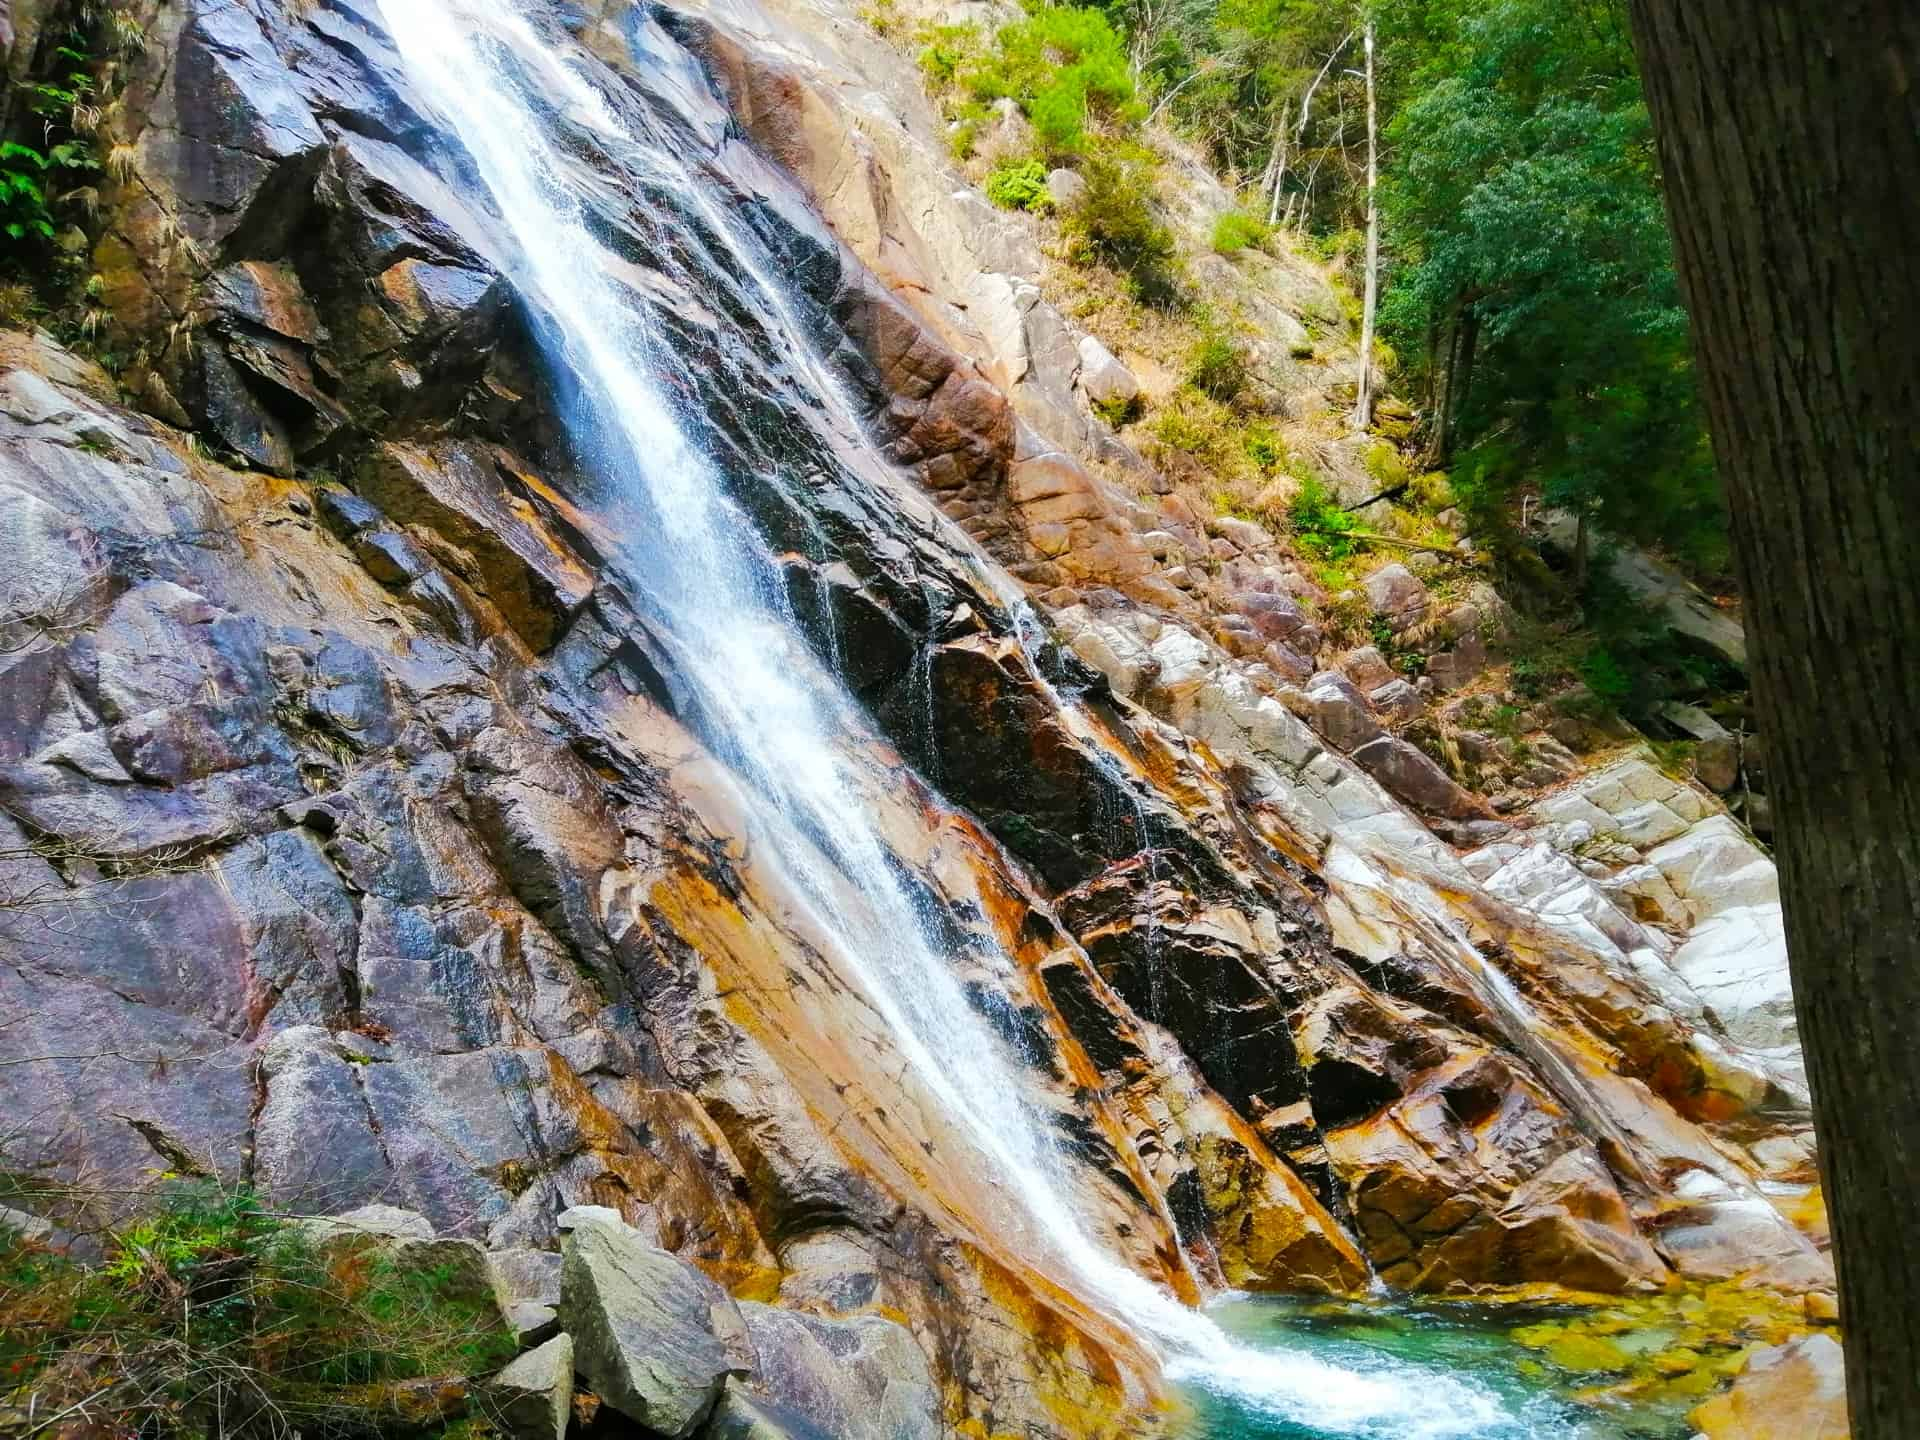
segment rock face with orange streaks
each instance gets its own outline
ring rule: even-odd
[[[28,1063],[0,1067],[6,1168],[113,1189],[181,1157],[293,1209],[404,1205],[436,1230],[518,1253],[553,1251],[567,1209],[601,1205],[798,1358],[897,1320],[954,1432],[1130,1438],[1156,1426],[1164,1388],[1148,1350],[1058,1257],[884,1018],[861,964],[756,835],[722,737],[704,735],[627,545],[631,508],[580,465],[557,384],[511,291],[511,246],[420,104],[367,4],[139,3],[147,34],[112,121],[137,170],[104,175],[89,235],[113,351],[135,358],[117,381],[43,337],[0,333],[0,1035]],[[1532,1281],[1616,1291],[1704,1273],[1822,1289],[1825,1262],[1752,1185],[1810,1178],[1790,1056],[1748,1052],[1700,1000],[1715,958],[1651,939],[1657,918],[1748,923],[1772,903],[1750,857],[1677,791],[1639,802],[1636,775],[1588,798],[1626,847],[1604,880],[1580,869],[1587,801],[1563,800],[1546,854],[1524,848],[1456,782],[1386,746],[1378,655],[1339,676],[1272,537],[1124,495],[1088,462],[1140,467],[1088,409],[1078,367],[1105,364],[1016,271],[1030,257],[992,218],[925,224],[973,203],[897,136],[863,127],[771,34],[612,2],[528,11],[604,93],[677,141],[705,204],[581,151],[611,254],[660,325],[682,409],[783,579],[798,635],[852,698],[839,769],[939,928],[940,948],[1060,1162],[1066,1201],[1097,1245],[1187,1302],[1216,1287],[1346,1294],[1370,1282],[1450,1293]],[[752,228],[836,391],[830,397],[715,229],[711,206]],[[684,1416],[754,1408],[718,1365]],[[1776,1007],[1743,1018],[1746,1038],[1784,1042]],[[1406,585],[1381,600],[1414,624]]]

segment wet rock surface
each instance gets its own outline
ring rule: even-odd
[[[966,1145],[746,829],[621,544],[635,518],[579,466],[505,273],[509,248],[459,155],[436,138],[369,6],[148,5],[150,44],[126,91],[139,181],[106,180],[94,256],[129,367],[118,383],[39,336],[0,339],[0,854],[0,1034],[37,1064],[0,1069],[0,1110],[18,1118],[8,1167],[123,1181],[163,1164],[250,1183],[277,1207],[357,1214],[356,1244],[455,1247],[530,1351],[510,1381],[516,1432],[548,1438],[564,1411],[560,1324],[589,1387],[611,1408],[663,1434],[917,1436],[969,1421],[1041,1435],[1134,1436],[1159,1384],[1137,1343],[1003,1236]],[[989,212],[964,226],[965,254],[859,222],[861,197],[946,193],[917,162],[768,57],[763,34],[616,6],[537,17],[582,32],[598,82],[694,154],[715,203],[765,241],[877,455],[825,420],[800,361],[698,206],[635,181],[605,228],[672,338],[679,386],[734,499],[777,557],[807,642],[864,706],[844,758],[899,857],[948,916],[952,958],[1072,1162],[1076,1203],[1117,1255],[1189,1300],[1207,1285],[1346,1293],[1368,1280],[1443,1293],[1530,1282],[1627,1291],[1680,1272],[1821,1288],[1825,1262],[1754,1186],[1812,1183],[1771,866],[1703,792],[1632,759],[1582,776],[1549,764],[1514,830],[1401,730],[1427,699],[1372,646],[1336,656],[1269,538],[1138,505],[1086,464],[1107,443],[1086,402],[1124,403],[1135,377],[1012,275],[1026,258]],[[1370,580],[1365,600],[1395,637],[1434,621],[1428,587],[1398,566]],[[1465,683],[1486,660],[1479,619],[1451,613],[1438,686]],[[835,182],[849,149],[875,163]]]

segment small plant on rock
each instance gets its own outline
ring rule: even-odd
[[[1229,256],[1263,245],[1271,237],[1271,229],[1262,218],[1240,210],[1229,210],[1221,214],[1214,223],[1211,239],[1212,247],[1216,253]]]
[[[1029,159],[1004,162],[990,173],[985,182],[985,193],[991,202],[1003,208],[1040,212],[1051,207],[1052,201],[1046,185],[1047,170],[1038,159]]]

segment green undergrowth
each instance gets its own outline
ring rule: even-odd
[[[87,258],[100,227],[102,184],[131,173],[134,151],[130,145],[115,144],[108,120],[128,62],[147,42],[130,0],[84,0],[47,7],[45,26],[29,72],[16,78],[9,93],[0,98],[0,285],[0,326],[42,325],[62,341],[114,368],[115,357],[98,352],[98,339],[107,317],[102,298],[104,283]]]
[[[0,1432],[9,1413],[48,1416],[61,1412],[119,1433],[152,1437],[218,1434],[286,1440],[293,1435],[354,1436],[383,1433],[404,1419],[410,1434],[453,1428],[459,1408],[443,1405],[444,1387],[503,1365],[515,1350],[491,1300],[463,1289],[453,1269],[404,1265],[377,1244],[315,1246],[304,1230],[265,1210],[250,1193],[196,1181],[167,1183],[152,1198],[149,1212],[108,1232],[98,1263],[82,1264],[0,1227]]]

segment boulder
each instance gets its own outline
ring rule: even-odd
[[[1364,745],[1383,738],[1384,733],[1358,690],[1343,676],[1333,671],[1322,671],[1311,677],[1304,692],[1292,692],[1283,696],[1289,708],[1308,722],[1329,744],[1342,751],[1351,752]]]
[[[482,1392],[487,1411],[513,1440],[564,1440],[570,1416],[574,1381],[574,1343],[567,1334],[559,1334],[515,1359],[487,1382]]]
[[[1707,1440],[1848,1440],[1849,1431],[1842,1348],[1830,1335],[1816,1334],[1801,1337],[1785,1345],[1756,1350],[1731,1389],[1694,1410],[1688,1418]]]
[[[1047,190],[1056,207],[1064,211],[1077,207],[1084,199],[1088,192],[1088,182],[1076,172],[1063,167],[1049,171],[1046,180]]]
[[[1078,348],[1080,362],[1079,383],[1092,402],[1109,408],[1124,408],[1139,398],[1141,388],[1137,378],[1093,335],[1081,337]]]
[[[835,1440],[937,1440],[943,1435],[939,1391],[924,1354],[904,1327],[876,1315],[829,1319],[759,1304],[740,1304],[757,1362],[752,1388],[779,1408]]]
[[[1459,819],[1472,818],[1480,812],[1479,802],[1452,779],[1428,756],[1405,739],[1381,734],[1352,750],[1351,757],[1397,798],[1421,813]]]
[[[1426,702],[1413,685],[1404,679],[1395,679],[1369,693],[1368,701],[1376,712],[1394,719],[1407,719],[1420,713]]]
[[[632,1228],[600,1216],[577,1218],[563,1249],[560,1313],[564,1329],[574,1340],[576,1369],[607,1406],[671,1440],[692,1436],[713,1409],[730,1377],[745,1378],[753,1371],[753,1349],[739,1308],[714,1282],[670,1253],[648,1246]]]
[[[1401,678],[1376,647],[1369,645],[1354,649],[1339,660],[1339,667],[1361,692],[1370,693]]]
[[[1366,579],[1365,589],[1371,610],[1385,620],[1391,630],[1397,633],[1405,630],[1425,619],[1432,602],[1425,586],[1404,564],[1394,563],[1381,568]]]
[[[723,1394],[702,1434],[703,1440],[840,1440],[839,1436],[816,1427],[802,1417],[750,1392],[736,1380],[729,1380]]]

